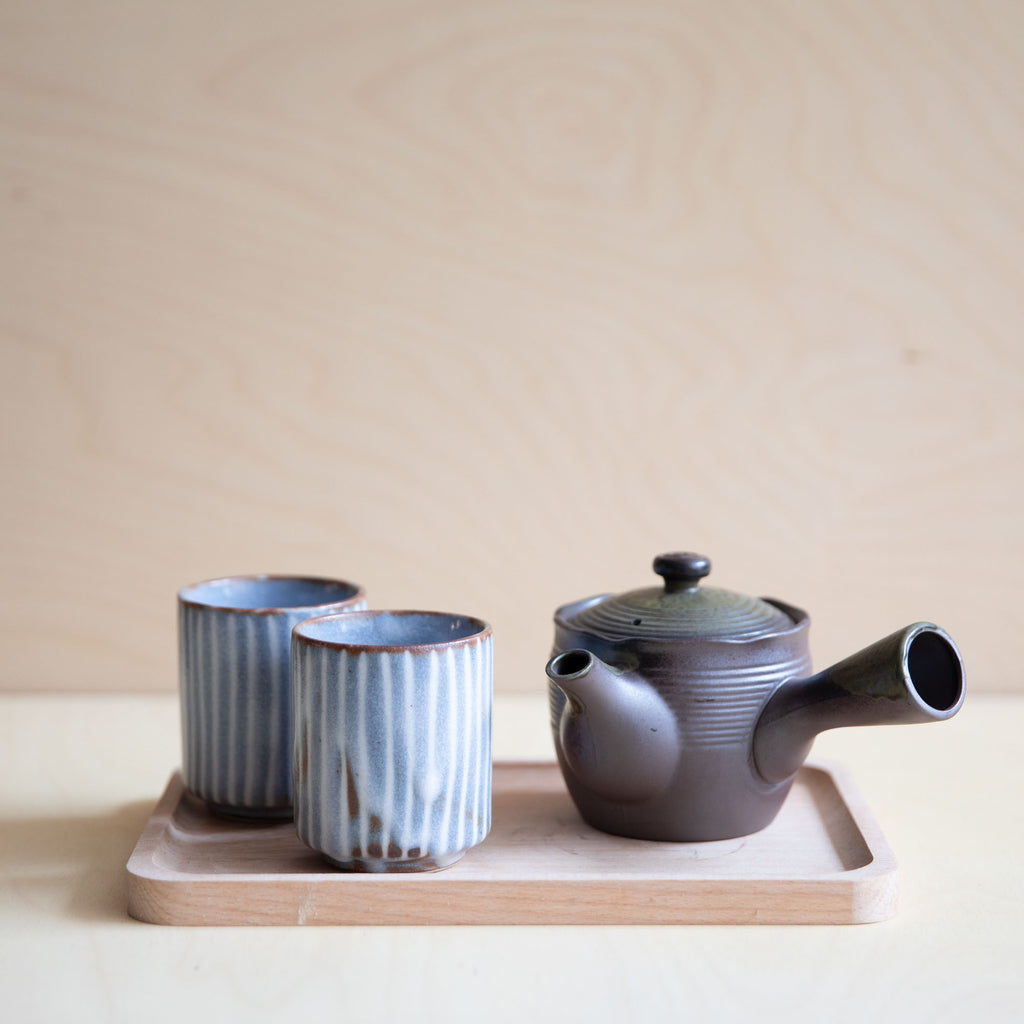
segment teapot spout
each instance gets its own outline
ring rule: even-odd
[[[955,643],[942,629],[930,623],[914,623],[810,678],[786,680],[773,694],[761,714],[754,731],[753,756],[758,773],[767,783],[778,783],[790,777],[803,764],[818,732],[844,726],[933,722],[949,719],[959,711],[964,699],[964,664]]]
[[[638,673],[613,668],[585,649],[573,649],[553,657],[545,668],[550,682],[566,697],[557,726],[558,757],[571,776],[604,799],[629,802],[646,799],[667,786],[675,771],[679,754],[675,717],[663,699]]]

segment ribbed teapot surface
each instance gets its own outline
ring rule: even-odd
[[[665,586],[638,589],[587,604],[566,623],[572,629],[614,641],[633,639],[681,639],[696,638],[729,641],[748,641],[776,635],[793,628],[795,621],[780,608],[766,600],[718,588],[701,586],[700,582],[710,571],[710,560],[688,551],[657,556],[653,570],[663,577]]]

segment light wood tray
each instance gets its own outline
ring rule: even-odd
[[[804,766],[778,818],[765,830],[743,839],[693,844],[660,843],[613,837],[587,827],[575,812],[556,764],[498,763],[494,770],[493,829],[487,840],[452,867],[439,872],[390,875],[345,874],[332,869],[298,839],[291,824],[243,824],[217,819],[183,790],[180,774],[174,773],[128,863],[130,915],[142,921],[174,925],[419,924],[846,924],[880,921],[895,914],[898,888],[895,859],[866,806],[843,772],[831,765]]]

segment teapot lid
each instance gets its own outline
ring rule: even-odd
[[[710,572],[711,564],[707,557],[689,551],[658,555],[654,560],[653,570],[664,578],[664,586],[633,590],[588,603],[569,623],[572,628],[613,640],[637,638],[668,639],[697,638],[744,641],[775,635],[793,628],[795,622],[782,608],[766,600],[722,589],[700,585],[700,581]]]

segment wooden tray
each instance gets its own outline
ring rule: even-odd
[[[764,831],[741,839],[695,844],[657,843],[605,835],[584,824],[573,807],[555,763],[498,763],[494,770],[493,829],[487,840],[446,871],[418,874],[380,875],[346,874],[331,869],[296,837],[292,824],[239,824],[216,818],[183,790],[180,774],[174,773],[128,862],[130,915],[142,921],[175,925],[418,924],[842,924],[880,921],[895,914],[898,888],[895,858],[859,795],[836,766],[804,766],[777,820]]]

